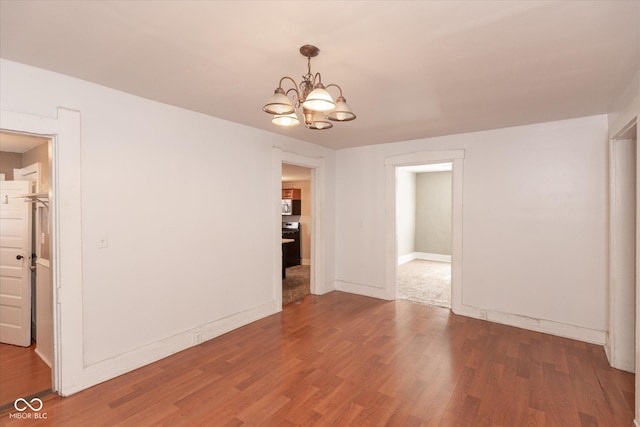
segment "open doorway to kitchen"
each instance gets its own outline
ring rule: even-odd
[[[398,259],[396,294],[397,298],[451,309],[451,265],[452,243],[452,162],[444,162],[401,167],[397,167],[396,196],[396,220]]]
[[[53,290],[51,264],[49,197],[51,189],[51,171],[52,143],[50,138],[13,132],[0,131],[0,337],[0,408],[11,406],[16,399],[47,394],[53,388],[54,336]]]
[[[297,302],[311,293],[311,261],[312,235],[311,231],[312,223],[312,169],[297,165],[282,163],[282,234],[283,242],[282,246],[283,258],[282,285],[282,305]]]

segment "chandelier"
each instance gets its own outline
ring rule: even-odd
[[[286,76],[281,78],[278,87],[262,109],[266,112],[273,115],[272,123],[279,126],[290,127],[299,125],[300,121],[296,113],[296,109],[302,108],[302,113],[306,127],[310,129],[321,130],[333,127],[332,121],[340,122],[354,120],[356,116],[346,102],[341,89],[337,84],[330,84],[325,87],[322,83],[320,73],[312,74],[310,64],[311,58],[319,55],[319,49],[311,45],[305,45],[300,48],[300,53],[308,59],[308,73],[302,77],[303,79],[298,85],[293,78]],[[339,89],[339,96],[335,100],[327,90],[330,86]],[[286,79],[294,85],[285,91],[282,84]]]

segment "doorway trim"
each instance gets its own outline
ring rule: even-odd
[[[604,348],[611,366],[630,372],[635,372],[636,335],[629,329],[632,324],[638,327],[635,317],[629,310],[637,309],[636,301],[631,301],[631,292],[638,293],[637,277],[638,265],[637,261],[638,209],[638,181],[637,118],[634,118],[610,139],[609,145],[609,307],[608,332]],[[630,209],[630,203],[634,203],[636,212],[633,218],[620,217]],[[636,228],[636,234],[630,237],[626,228],[632,220]],[[634,195],[619,193],[631,184],[635,186]],[[632,150],[637,152],[632,165],[628,162],[632,159],[628,156]],[[630,324],[627,316],[631,315],[634,320]],[[632,183],[630,174],[636,175]],[[629,252],[632,247],[634,252],[631,257]],[[632,289],[628,286],[632,281]]]
[[[53,296],[53,335],[54,357],[52,371],[53,378],[52,389],[62,395],[68,395],[82,388],[83,366],[82,286],[81,189],[80,112],[68,109],[57,108],[57,118],[50,118],[4,110],[0,111],[0,129],[12,132],[26,133],[51,139],[52,150],[50,210],[51,232],[51,256]]]
[[[313,295],[320,295],[328,292],[325,283],[325,218],[321,213],[325,210],[325,184],[326,174],[324,157],[313,157],[285,151],[278,147],[273,147],[273,168],[274,172],[273,179],[274,191],[277,195],[274,201],[274,210],[277,214],[274,223],[274,297],[277,303],[278,310],[282,310],[282,222],[281,205],[282,183],[282,163],[290,164],[305,167],[311,169],[311,219],[310,290]]]
[[[397,248],[396,203],[397,168],[405,166],[411,166],[432,163],[441,163],[448,162],[452,163],[452,217],[451,296],[451,308],[454,313],[461,313],[463,301],[462,270],[462,207],[463,173],[465,150],[439,150],[437,151],[423,151],[389,158],[385,159],[386,179],[386,219],[385,223],[386,235],[386,276],[385,287],[386,299],[396,300],[397,266],[398,253]]]

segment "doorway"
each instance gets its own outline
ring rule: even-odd
[[[452,243],[452,162],[406,166],[397,168],[396,195],[396,222],[398,255],[396,298],[451,309],[451,265]]]
[[[51,178],[51,140],[45,137],[1,131],[0,136],[0,178],[3,182],[3,190],[18,185],[25,188],[9,197],[6,193],[2,219],[3,229],[0,244],[2,248],[0,283],[2,311],[4,316],[19,312],[24,314],[18,319],[3,319],[3,333],[11,330],[24,329],[25,335],[17,340],[11,334],[3,335],[0,345],[0,408],[12,405],[16,398],[47,394],[53,387],[53,365],[54,361],[53,340],[53,289],[50,262],[50,228],[48,206]],[[29,224],[26,239],[18,246],[12,233],[3,231],[12,228],[10,222],[15,223],[16,215],[9,216],[9,210],[25,210]],[[18,269],[23,271],[20,287],[16,289]],[[10,296],[18,290],[24,298],[17,299]],[[18,305],[18,300],[25,300]]]
[[[282,305],[298,302],[311,293],[311,253],[312,243],[311,238],[312,215],[311,202],[313,197],[311,180],[312,168],[286,163],[282,163],[282,170],[283,214],[282,212],[283,264],[282,295]]]
[[[463,231],[462,227],[463,209],[462,197],[463,193],[464,160],[465,150],[434,150],[432,151],[424,151],[386,158],[385,162],[385,210],[386,258],[386,273],[385,288],[383,297],[390,300],[397,299],[398,246],[397,213],[397,198],[398,168],[425,164],[452,163],[451,194],[451,288],[451,310],[455,313],[462,313],[465,308],[463,303],[462,268],[462,253]]]
[[[637,222],[637,125],[634,121],[614,137],[610,144],[610,189],[609,193],[610,203],[609,246],[610,250],[609,265],[609,287],[610,291],[609,306],[609,332],[605,345],[605,349],[612,367],[630,372],[635,372],[635,336],[637,264],[636,260]]]

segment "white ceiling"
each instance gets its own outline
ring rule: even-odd
[[[41,144],[48,142],[49,139],[30,135],[10,133],[11,132],[0,132],[0,152],[4,152],[23,153]]]
[[[0,1],[0,57],[63,73],[148,98],[333,148],[374,144],[606,113],[614,99],[640,68],[640,1],[138,1]],[[358,118],[325,131],[310,131],[301,126],[291,129],[276,128],[261,108],[284,74],[299,79],[306,71],[306,59],[298,53],[299,46],[314,43],[322,52],[312,60],[312,72],[322,72],[323,83],[338,83]]]
[[[307,181],[311,181],[311,169],[305,167],[289,164],[282,163],[282,182]]]

